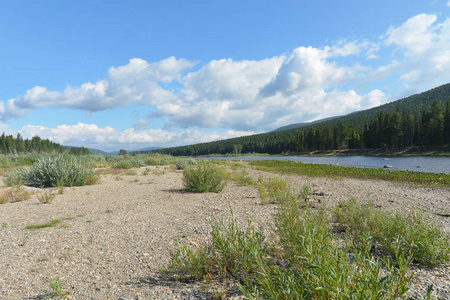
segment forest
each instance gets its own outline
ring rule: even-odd
[[[179,156],[191,156],[217,154],[236,154],[245,153],[292,154],[320,150],[340,150],[353,149],[357,150],[378,149],[386,149],[412,147],[438,148],[450,144],[450,83],[431,90],[364,111],[298,128],[212,142],[155,150],[154,152]]]
[[[47,139],[42,139],[38,136],[35,136],[30,139],[24,139],[19,132],[15,138],[13,135],[6,135],[3,131],[3,133],[0,137],[0,154],[9,154],[30,153],[34,152],[43,153],[58,153],[67,152],[74,155],[81,155],[92,154],[88,149],[81,147],[73,147],[67,148],[57,143],[55,143]]]

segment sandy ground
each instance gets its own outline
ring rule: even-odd
[[[30,200],[0,205],[0,299],[43,299],[50,291],[50,279],[60,278],[65,284],[64,290],[72,292],[70,299],[211,299],[215,292],[201,283],[188,284],[161,279],[159,269],[169,262],[169,250],[175,248],[175,238],[197,244],[208,239],[211,221],[229,217],[232,209],[235,217],[244,225],[249,216],[258,227],[269,231],[272,216],[276,209],[275,205],[262,205],[255,186],[239,186],[230,182],[221,193],[194,194],[183,192],[182,172],[165,167],[151,168],[146,175],[143,169],[134,169],[135,175],[102,175],[101,183],[93,186],[65,188],[65,194],[58,194],[51,204],[41,204],[34,195]],[[363,202],[372,200],[380,209],[393,210],[420,210],[429,215],[441,225],[443,230],[450,232],[450,218],[437,216],[432,212],[450,212],[450,190],[436,188],[411,187],[407,185],[373,180],[309,178],[301,176],[282,175],[294,190],[299,190],[305,184],[309,185],[321,205],[333,205],[352,196]],[[429,283],[435,284],[435,294],[443,299],[450,299],[450,266],[443,266],[433,270],[415,267],[414,291],[421,293]],[[27,225],[47,222],[56,219],[61,221],[55,227],[32,230],[24,229]],[[246,166],[246,170],[254,179],[281,176],[254,170]],[[237,293],[228,296],[234,299],[240,298]]]

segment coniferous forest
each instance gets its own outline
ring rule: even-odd
[[[156,152],[178,156],[190,156],[214,154],[266,153],[270,154],[297,153],[321,150],[340,150],[353,149],[357,150],[401,148],[412,147],[438,148],[450,144],[450,84],[446,84],[435,89],[371,109],[299,128],[254,135],[207,143],[176,147],[156,150]]]
[[[14,154],[19,153],[42,152],[62,152],[66,149],[59,144],[51,141],[47,139],[42,139],[38,136],[34,136],[33,138],[29,139],[24,139],[19,132],[15,138],[13,135],[6,135],[3,131],[3,133],[0,137],[0,154]]]

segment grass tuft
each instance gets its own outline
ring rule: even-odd
[[[44,228],[51,227],[55,226],[61,222],[60,220],[56,219],[53,220],[45,223],[34,224],[28,225],[24,228],[27,229],[39,229]]]
[[[47,193],[48,192],[43,192],[45,193],[41,195],[37,194],[38,201],[44,204],[48,204],[52,202],[56,195],[51,192]]]

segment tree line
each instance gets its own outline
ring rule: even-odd
[[[424,108],[421,112],[415,112],[418,110],[397,109],[393,112],[386,112],[379,110],[376,115],[370,119],[355,121],[355,118],[322,123],[312,126],[230,139],[221,141],[184,146],[155,150],[156,152],[178,156],[192,156],[213,154],[246,153],[266,153],[270,154],[293,153],[320,150],[369,149],[399,148],[416,146],[433,147],[440,147],[450,144],[450,101],[443,102],[435,99],[428,110]]]
[[[54,143],[48,139],[42,139],[38,136],[35,136],[30,139],[24,139],[19,132],[15,137],[12,135],[6,135],[3,131],[3,133],[0,137],[0,154],[7,155],[5,154],[10,154],[29,153],[33,152],[46,153],[54,153],[52,152],[61,153],[66,151],[70,154],[77,155],[81,155],[92,154],[88,149],[81,147],[74,147],[67,149],[58,143]]]

